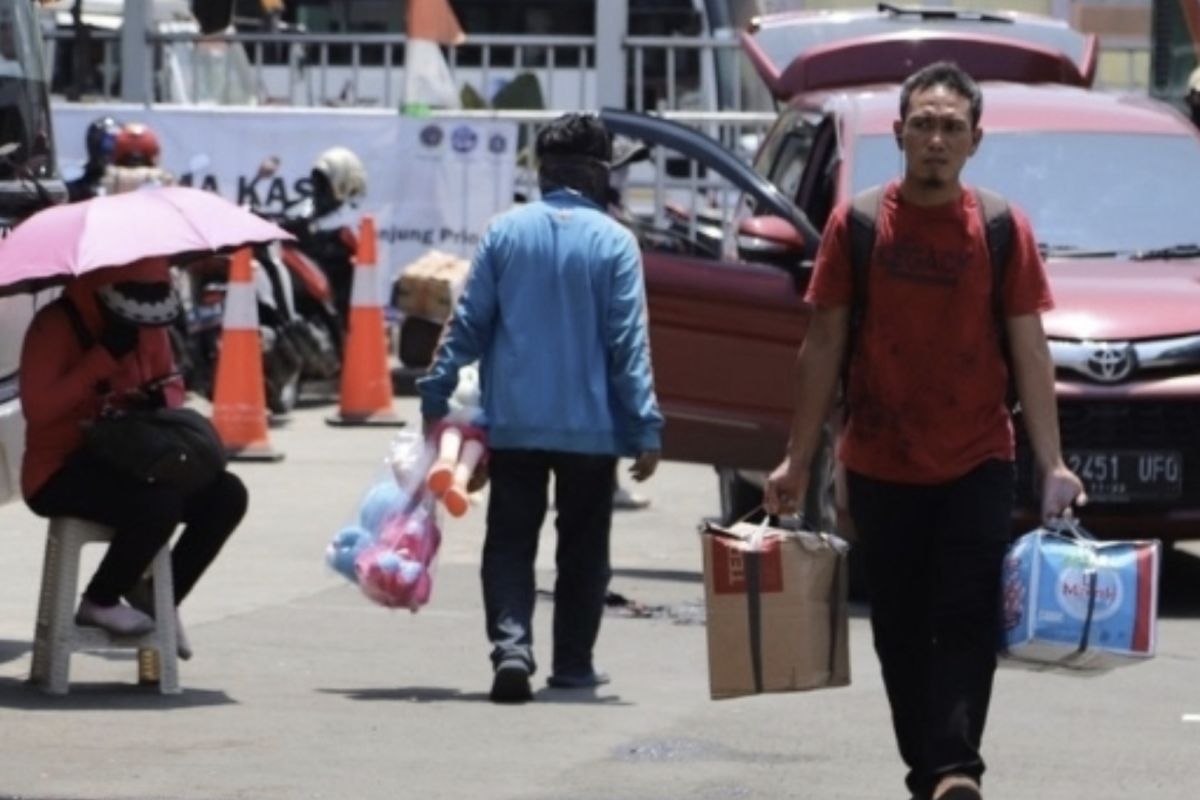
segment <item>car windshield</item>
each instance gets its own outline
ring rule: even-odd
[[[0,145],[17,145],[8,157],[0,159],[0,180],[12,180],[18,171],[40,177],[47,177],[54,167],[50,152],[52,140],[44,70],[38,38],[40,34],[30,0],[0,0]]]
[[[1196,203],[1196,187],[1200,185],[1200,141],[1191,136],[1072,132],[988,132],[964,171],[963,182],[998,191],[1020,207],[1030,219],[1037,239],[1051,252],[1090,251],[1134,252],[1200,241],[1200,203]],[[869,135],[856,141],[852,182],[854,193],[897,177],[900,167],[893,135]]]

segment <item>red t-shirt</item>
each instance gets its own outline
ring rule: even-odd
[[[840,441],[839,456],[848,469],[881,480],[918,484],[938,483],[958,478],[988,459],[1015,459],[1012,421],[1005,405],[1008,374],[1000,349],[992,304],[992,272],[980,213],[973,193],[967,190],[954,202],[932,207],[916,206],[901,199],[898,181],[888,185],[879,213],[867,287],[867,311],[856,342],[849,377],[849,421]],[[1027,218],[1013,207],[1014,239],[1003,290],[1005,315],[1012,317],[1044,312],[1053,305],[1043,265]],[[843,204],[830,216],[806,299],[818,307],[850,306],[852,293],[848,223],[849,205]]]

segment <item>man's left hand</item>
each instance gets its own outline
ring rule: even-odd
[[[1072,506],[1084,506],[1087,502],[1087,496],[1081,481],[1069,468],[1061,464],[1047,473],[1043,479],[1042,494],[1042,518],[1047,521],[1054,518],[1072,516]]]

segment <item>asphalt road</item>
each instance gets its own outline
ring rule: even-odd
[[[322,565],[321,554],[332,533],[354,514],[358,498],[380,471],[389,431],[326,427],[327,408],[310,408],[271,435],[283,463],[237,465],[252,491],[249,517],[182,611],[197,656],[181,666],[182,695],[168,698],[136,686],[130,653],[77,653],[70,695],[53,699],[26,685],[45,525],[19,506],[0,507],[0,797],[76,800],[391,798],[522,800],[770,800],[781,798],[897,799],[906,796],[863,609],[851,621],[853,684],[845,689],[720,701],[708,700],[697,521],[717,508],[715,477],[709,468],[668,463],[645,489],[655,501],[647,511],[618,514],[613,534],[614,591],[642,605],[642,614],[614,607],[605,621],[597,657],[614,682],[591,695],[540,688],[533,704],[497,707],[486,701],[489,678],[477,575],[483,516],[481,506],[448,527],[431,604],[416,615],[379,608]],[[1122,800],[1135,797],[1195,800],[1200,790],[1200,548],[1191,547],[1168,559],[1157,659],[1090,679],[1005,670],[999,675],[986,743],[988,800]],[[538,655],[548,661],[550,602],[541,601],[536,621]],[[553,530],[549,523],[540,556],[539,586],[551,588]],[[396,409],[416,423],[416,402],[400,398]]]

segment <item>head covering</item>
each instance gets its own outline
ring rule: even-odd
[[[1200,92],[1200,66],[1192,71],[1188,79],[1187,88],[1189,92]]]
[[[169,266],[166,258],[154,257],[139,260],[128,265],[96,270],[74,279],[65,287],[64,292],[86,318],[97,320],[101,304],[111,313],[133,324],[151,326],[162,326],[170,323],[179,314],[179,301],[171,288]]]

